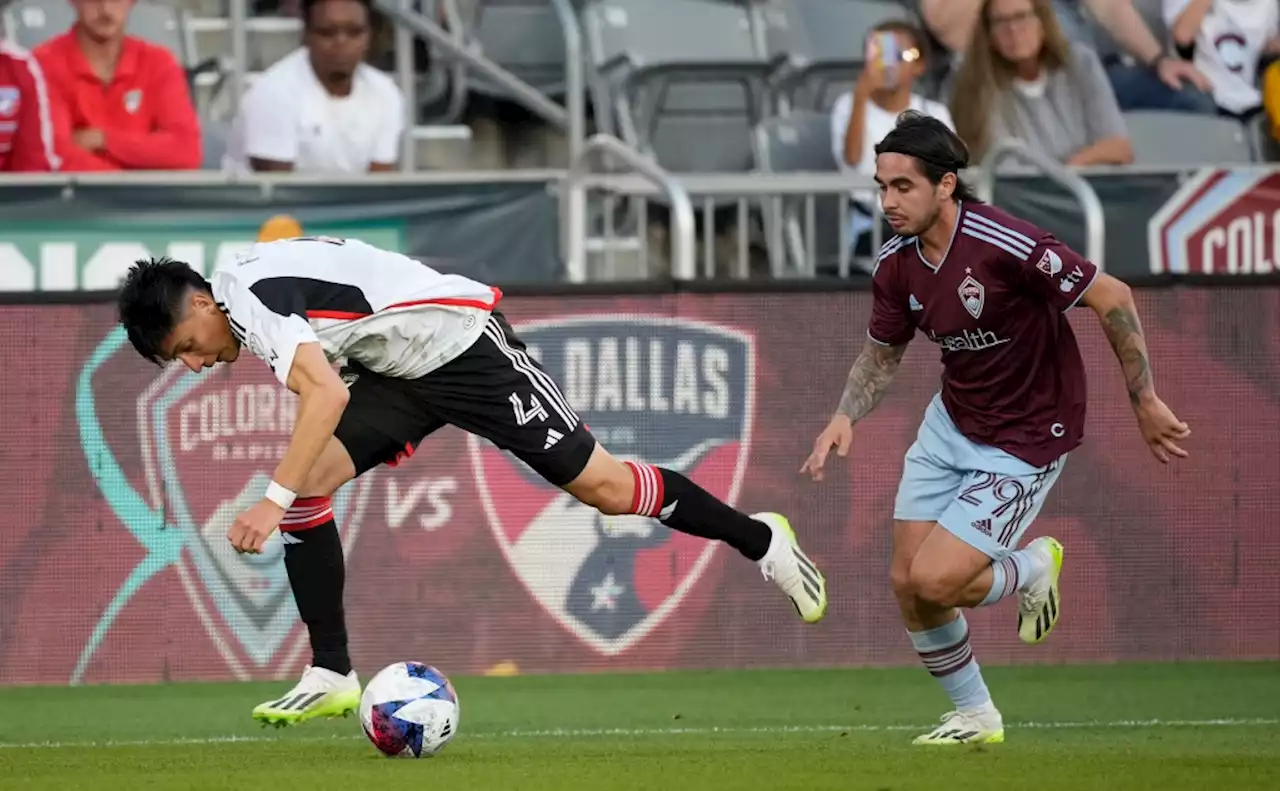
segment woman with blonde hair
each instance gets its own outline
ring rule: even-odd
[[[985,0],[980,24],[976,26],[965,58],[955,82],[951,110],[959,136],[968,144],[977,161],[1001,138],[1015,138],[1050,159],[1074,166],[1132,163],[1133,152],[1115,95],[1097,55],[1089,47],[1068,41],[1062,34],[1050,0]]]

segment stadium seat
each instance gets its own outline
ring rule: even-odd
[[[874,27],[888,20],[903,20],[914,24],[917,20],[906,6],[895,0],[764,0],[755,6],[758,23],[763,31],[764,46],[771,60],[779,66],[774,86],[792,106],[810,109],[826,109],[835,100],[831,90],[833,83],[853,81],[863,64],[863,42]]]
[[[716,0],[589,0],[582,13],[590,61],[595,73],[592,78],[597,125],[609,132],[616,122],[618,136],[654,157],[667,169],[679,172],[746,171],[752,166],[751,127],[764,115],[763,84],[769,65],[755,40],[750,13],[744,5]]]
[[[565,89],[565,48],[564,31],[559,15],[548,0],[480,0],[459,4],[454,0],[446,0],[460,19],[466,39],[477,44],[482,54],[541,92],[553,97],[563,96]],[[467,77],[468,89],[488,96],[507,97],[509,91],[473,70]],[[574,5],[581,6],[581,0],[575,0]]]
[[[814,199],[814,240],[805,240],[805,205],[801,198],[785,198],[779,201],[765,200],[763,208],[766,239],[782,238],[782,250],[770,246],[770,257],[775,277],[782,275],[786,261],[797,271],[811,275],[815,270],[837,271],[839,255],[840,199],[835,196],[821,196]],[[798,112],[789,116],[766,119],[756,127],[754,139],[758,167],[761,171],[775,173],[822,173],[838,171],[833,158],[829,116],[816,112]],[[813,255],[808,249],[812,243]]]
[[[1164,111],[1128,111],[1124,115],[1135,154],[1134,165],[1151,165],[1247,164],[1258,160],[1244,125],[1235,119],[1210,115]]]

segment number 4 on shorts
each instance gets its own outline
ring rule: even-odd
[[[548,417],[548,412],[533,393],[529,395],[529,407],[527,411],[522,404],[519,394],[513,392],[509,397],[517,424],[523,426],[535,420],[545,421]]]

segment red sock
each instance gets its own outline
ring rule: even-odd
[[[317,527],[334,519],[330,497],[311,497],[309,498],[297,498],[288,510],[281,522],[279,529],[283,532],[301,531]]]

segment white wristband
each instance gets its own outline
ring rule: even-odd
[[[265,499],[269,500],[278,505],[283,509],[288,510],[293,504],[297,496],[297,494],[272,480],[266,490]]]

